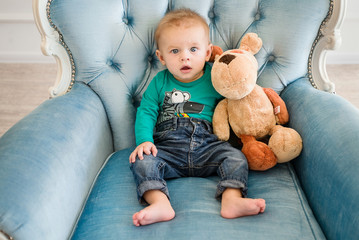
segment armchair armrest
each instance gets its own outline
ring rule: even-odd
[[[303,139],[303,150],[298,159],[294,161],[294,165],[310,204],[317,219],[328,239],[356,239],[359,222],[359,207],[357,203],[359,196],[359,110],[341,97],[314,89],[304,77],[288,86],[281,95],[287,105],[290,116],[290,125],[300,133]]]
[[[12,128],[0,138],[0,237],[5,234],[17,239],[67,239],[71,234],[93,184],[107,157],[113,150],[112,136],[104,108],[100,99],[86,84],[76,83],[71,92],[63,96],[46,101]]]

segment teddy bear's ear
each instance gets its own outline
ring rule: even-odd
[[[254,56],[254,54],[258,53],[262,46],[262,40],[258,36],[256,33],[247,33],[243,38],[240,44],[240,48],[238,49],[242,49],[251,52]]]
[[[212,53],[210,58],[209,61],[210,62],[214,62],[216,58],[222,54],[223,52],[223,51],[219,46],[213,45]]]

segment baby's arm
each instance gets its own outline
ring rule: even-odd
[[[141,161],[142,159],[143,161],[143,153],[145,153],[147,155],[151,154],[156,157],[157,153],[157,149],[155,145],[151,142],[144,142],[142,143],[136,147],[136,148],[131,154],[129,158],[129,162],[132,163],[134,163],[136,160],[137,155]]]

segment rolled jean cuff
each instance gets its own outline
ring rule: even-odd
[[[143,196],[146,191],[153,190],[159,190],[165,194],[170,200],[167,186],[165,181],[160,179],[155,179],[151,178],[153,179],[146,180],[139,184],[138,188],[137,189],[138,199],[141,205],[146,205],[147,203],[143,197]]]
[[[241,191],[243,199],[247,197],[247,186],[243,181],[236,179],[224,179],[226,180],[222,180],[218,183],[217,187],[216,196],[215,194],[216,199],[220,200],[223,193],[227,188],[231,188],[238,189]]]

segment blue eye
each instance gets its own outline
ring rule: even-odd
[[[170,51],[173,53],[176,54],[180,51],[178,49],[174,49]]]
[[[189,50],[192,52],[196,52],[197,50],[197,48],[195,47],[193,47]]]

